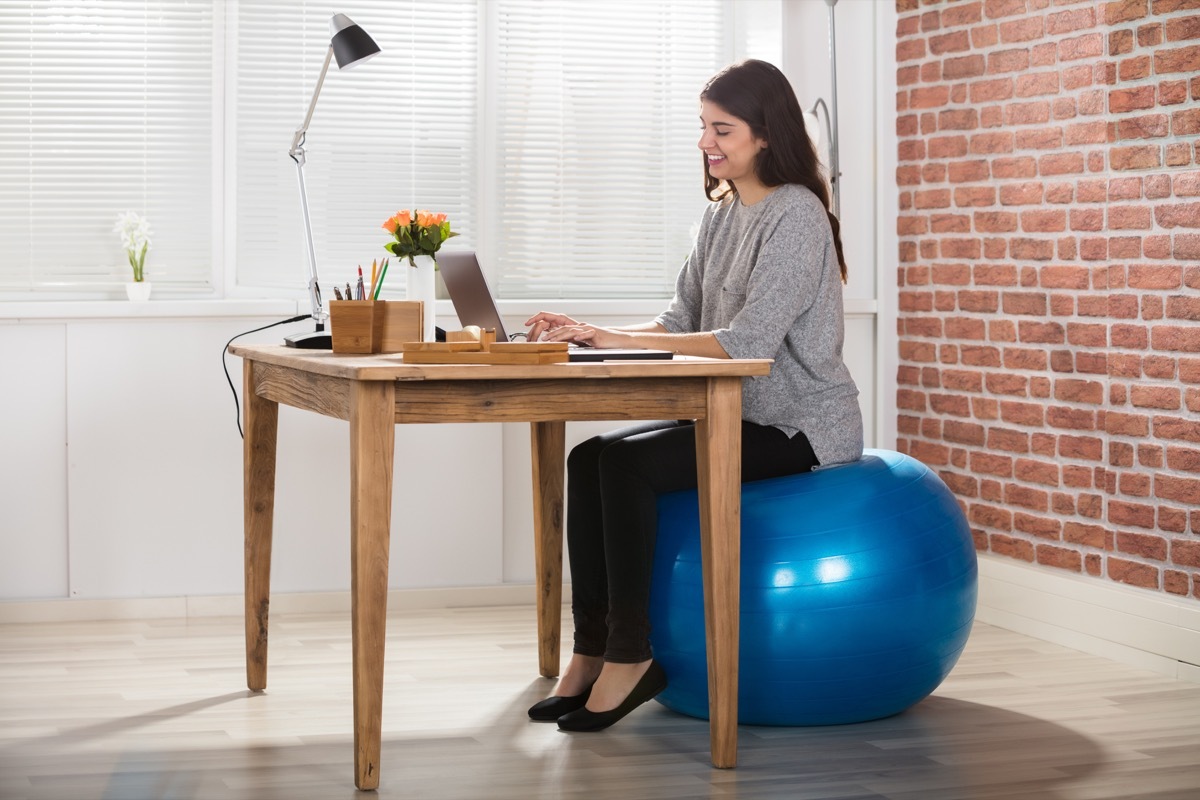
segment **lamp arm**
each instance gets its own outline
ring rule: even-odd
[[[824,121],[825,134],[829,144],[829,159],[830,183],[832,194],[832,202],[834,215],[840,220],[840,199],[838,178],[840,177],[839,156],[836,137],[833,131],[829,107],[822,98],[818,98],[807,112]],[[823,115],[817,111],[824,111]]]
[[[306,159],[304,147],[306,132],[310,122],[333,55],[332,45],[328,50],[306,115],[302,124],[295,132],[289,153],[296,166],[304,229],[309,276],[308,290],[310,295],[311,312],[317,331],[323,331],[327,314],[323,306],[319,285],[314,242],[304,174]]]
[[[840,167],[838,133],[838,104],[837,89],[835,15],[834,10],[837,0],[825,0],[828,8],[829,52],[832,90],[831,99],[831,112],[830,116],[831,136],[830,140],[831,180],[833,196],[834,214],[840,221],[840,180],[841,176]]]

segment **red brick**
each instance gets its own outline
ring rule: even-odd
[[[1036,149],[1054,149],[1061,148],[1063,140],[1061,128],[1054,127],[1048,128],[1025,130],[1018,130],[1015,136],[1015,142],[1016,148],[1021,150]]]
[[[932,54],[937,55],[953,52],[968,51],[971,47],[969,33],[965,30],[958,30],[947,33],[930,37],[929,42],[929,49]]]
[[[1034,549],[1031,542],[999,534],[992,534],[989,538],[989,546],[991,551],[999,555],[1029,562],[1034,562]]]
[[[1080,552],[1066,548],[1042,544],[1036,547],[1036,562],[1040,565],[1068,570],[1074,572],[1082,572],[1082,561],[1083,557]]]
[[[1041,72],[1039,73],[1026,73],[1017,76],[1013,82],[1014,94],[1018,97],[1032,97],[1056,94],[1060,89],[1059,74],[1055,72]],[[1153,87],[1149,87],[1151,96],[1153,96]]]
[[[1164,570],[1163,575],[1163,589],[1169,593],[1182,596],[1186,596],[1188,593],[1190,580],[1187,573],[1174,570]]]
[[[1062,534],[1063,541],[1104,550],[1108,547],[1109,532],[1104,527],[1068,521],[1064,524]]]
[[[1036,177],[1038,164],[1034,158],[1024,156],[997,158],[992,161],[992,177],[999,179],[1022,178],[1031,178]]]
[[[1157,46],[1163,42],[1163,29],[1162,24],[1156,21],[1138,27],[1137,32],[1137,39],[1139,46],[1148,48]]]
[[[1157,498],[1174,501],[1192,506],[1200,505],[1200,479],[1177,477],[1158,473],[1154,478],[1154,493]]]
[[[1058,452],[1061,457],[1084,460],[1099,461],[1103,456],[1103,441],[1096,437],[1063,434],[1058,437]],[[1084,487],[1091,483],[1083,483]]]
[[[1180,143],[1172,143],[1166,145],[1164,162],[1167,167],[1177,167],[1189,165],[1191,161],[1191,152],[1192,148],[1190,144],[1186,142]]]
[[[1183,17],[1178,17],[1166,20],[1165,28],[1166,40],[1172,42],[1188,39],[1200,38],[1200,16],[1192,15]]]
[[[989,206],[994,204],[996,199],[996,191],[994,187],[982,186],[962,186],[954,188],[954,205],[961,207],[968,207]]]
[[[1067,219],[1065,211],[1057,209],[1051,210],[1041,210],[1025,211],[1020,214],[1021,230],[1028,232],[1058,232],[1065,231],[1067,227]]]
[[[1108,210],[1107,224],[1110,230],[1150,230],[1152,226],[1151,208],[1143,205],[1134,205],[1132,206],[1110,206]],[[1114,252],[1112,239],[1110,242],[1110,258],[1121,258],[1119,250]],[[1137,247],[1140,251],[1140,241]]]
[[[946,28],[977,23],[982,20],[982,2],[959,2],[944,9],[941,14],[942,26]]]
[[[1188,136],[1195,135],[1200,132],[1200,109],[1190,109],[1174,112],[1172,114],[1170,120],[1171,133],[1176,136]]]
[[[1044,29],[1043,18],[1036,16],[1026,16],[1019,19],[1000,23],[998,27],[1001,42],[1007,43],[1031,41],[1044,35]]]
[[[1115,56],[1125,54],[1131,52],[1134,46],[1134,40],[1133,31],[1126,29],[1120,29],[1109,32],[1109,47],[1108,52],[1110,56]]]
[[[1150,57],[1146,55],[1142,55],[1121,61],[1118,66],[1118,77],[1120,81],[1125,82],[1140,80],[1149,76],[1151,72],[1151,64]]]
[[[1108,503],[1108,521],[1118,525],[1138,527],[1148,529],[1153,529],[1155,525],[1155,511],[1154,506],[1117,500],[1113,500]]]
[[[1110,327],[1109,334],[1110,342],[1113,347],[1132,349],[1146,349],[1150,343],[1149,330],[1144,326],[1119,324],[1115,324]]]
[[[1025,0],[984,0],[983,12],[987,18],[992,19],[1004,17],[1025,12],[1027,9]]]
[[[949,86],[942,86],[922,87],[911,90],[909,94],[909,108],[915,109],[930,108],[935,108],[947,105],[950,101]]]
[[[1171,562],[1177,565],[1196,568],[1200,568],[1200,542],[1176,539],[1171,542],[1170,551]]]
[[[1175,80],[1173,81],[1163,81],[1159,83],[1158,90],[1158,103],[1160,106],[1167,105],[1173,105],[1186,102],[1188,98],[1187,80]]]
[[[1193,73],[1200,71],[1200,46],[1189,46],[1175,49],[1157,50],[1154,54],[1154,72],[1159,75],[1178,72]]]
[[[1200,327],[1164,326],[1154,326],[1151,330],[1151,344],[1154,349],[1161,351],[1171,351],[1200,352]]]
[[[1143,18],[1148,14],[1147,0],[1117,0],[1105,4],[1103,9],[1105,22],[1111,25]]]
[[[1191,422],[1186,420],[1170,417],[1155,417],[1153,421],[1154,436],[1163,439],[1177,439],[1200,443],[1200,423]]]
[[[1098,58],[1104,54],[1104,36],[1100,33],[1089,33],[1079,36],[1065,39],[1058,41],[1058,59],[1065,61],[1088,58],[1089,59]]]
[[[1109,155],[1110,164],[1114,170],[1131,170],[1156,168],[1162,166],[1162,155],[1161,148],[1156,145],[1137,145],[1124,147],[1115,147],[1110,150]]]
[[[983,55],[972,55],[945,59],[942,64],[942,79],[947,80],[960,80],[966,78],[982,76],[986,70],[985,61]]]
[[[1015,512],[1013,518],[1013,525],[1014,529],[1040,538],[1058,540],[1061,534],[1061,522],[1056,519],[1019,512]]]
[[[1155,91],[1153,86],[1140,86],[1133,88],[1112,90],[1108,92],[1108,111],[1113,114],[1125,113],[1129,111],[1151,109],[1155,106]]]
[[[1121,552],[1159,561],[1165,561],[1168,553],[1168,543],[1166,539],[1160,536],[1156,536],[1131,532],[1116,532],[1116,549]]]
[[[1049,14],[1046,18],[1046,34],[1051,35],[1058,35],[1086,28],[1092,27],[1096,22],[1095,10],[1091,7],[1085,7]]]
[[[1122,140],[1147,139],[1165,137],[1170,133],[1169,117],[1165,114],[1153,114],[1118,120],[1117,129],[1118,138]],[[1187,112],[1178,112],[1177,115]],[[1180,135],[1177,130],[1176,135]]]
[[[1013,258],[1021,260],[1042,261],[1053,259],[1054,254],[1054,241],[1018,237],[1010,240],[1010,251]]]
[[[1155,589],[1159,588],[1159,570],[1151,565],[1119,559],[1110,556],[1107,560],[1107,571],[1110,578],[1115,581],[1144,588]]]
[[[994,132],[977,134],[969,138],[969,150],[971,154],[984,154],[1007,153],[1012,152],[1014,144],[1014,135],[1010,132]]]
[[[1084,158],[1083,153],[1065,152],[1046,155],[1039,157],[1037,161],[1037,171],[1044,176],[1050,176],[1068,174],[1079,174],[1084,172]]]

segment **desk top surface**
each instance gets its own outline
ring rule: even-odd
[[[769,359],[713,359],[679,355],[669,360],[649,360],[559,363],[542,365],[417,364],[404,364],[401,354],[359,355],[336,354],[325,350],[305,350],[276,345],[230,345],[229,353],[246,359],[333,377],[357,380],[484,380],[669,377],[745,377],[767,375],[773,362]]]

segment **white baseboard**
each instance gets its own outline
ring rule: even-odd
[[[227,617],[241,617],[244,611],[243,596],[238,595],[154,598],[17,601],[0,603],[0,624],[66,622],[99,620]],[[533,584],[505,584],[493,586],[390,590],[388,596],[388,611],[486,606],[534,605],[536,598]],[[350,592],[272,593],[270,608],[272,614],[350,612]],[[569,596],[570,585],[564,584],[564,596]]]
[[[979,621],[1183,680],[1200,682],[1200,602],[1026,564],[985,554],[979,554],[980,590],[976,617]]]

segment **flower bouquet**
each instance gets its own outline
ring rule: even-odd
[[[147,220],[135,212],[130,211],[119,215],[114,231],[119,234],[133,272],[133,281],[139,283],[144,282],[144,266],[146,257],[150,244],[150,230]]]
[[[397,257],[408,258],[410,266],[416,267],[415,257],[421,255],[432,257],[436,270],[436,254],[444,242],[458,234],[452,231],[446,214],[426,211],[417,211],[401,210],[384,222],[383,226],[395,239],[384,245],[385,249]]]

